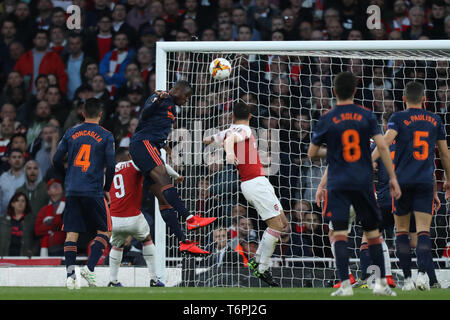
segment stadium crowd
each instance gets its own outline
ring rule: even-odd
[[[51,160],[61,137],[67,129],[83,121],[83,103],[87,98],[96,97],[104,103],[102,125],[113,133],[117,147],[127,148],[132,134],[137,125],[139,113],[146,99],[155,89],[155,46],[158,41],[177,41],[384,40],[450,39],[450,0],[364,0],[201,0],[31,0],[25,1],[5,0],[0,5],[0,143],[0,256],[62,256],[64,239],[61,216],[64,210],[64,178],[53,168]],[[348,59],[344,61],[323,57],[263,56],[251,57],[247,55],[238,60],[241,65],[239,86],[229,89],[237,91],[238,97],[253,106],[252,127],[279,130],[280,170],[269,176],[291,221],[274,254],[279,257],[299,257],[306,256],[331,257],[327,226],[321,222],[321,213],[314,203],[314,193],[326,165],[321,158],[310,162],[306,156],[312,128],[321,114],[333,106],[332,79],[340,71],[351,71],[361,80],[355,101],[377,112],[381,125],[383,114],[403,109],[401,98],[406,79],[424,81],[427,92],[426,108],[441,115],[450,132],[449,61],[433,63],[418,61]],[[190,187],[198,192],[183,192],[192,210],[207,216],[222,216],[222,227],[212,231],[211,251],[227,248],[240,254],[230,258],[245,264],[255,251],[262,228],[255,213],[237,198],[238,189],[236,172],[221,164],[199,165],[194,171],[175,166],[183,175],[195,177]],[[195,72],[194,58],[188,54],[180,54],[174,59],[170,83],[185,77],[194,85],[196,92],[188,107],[178,110],[176,128],[190,128],[189,120],[203,120],[203,130],[229,124],[229,102],[199,93],[208,80]],[[450,238],[449,217],[443,205],[434,220],[434,254],[441,257]],[[366,8],[373,3],[381,8],[382,21],[380,29],[368,30]],[[68,30],[66,8],[72,4],[81,7],[81,29]],[[269,153],[261,155],[263,162],[270,163]],[[218,259],[213,254],[210,261],[223,261],[223,252]],[[88,243],[81,240],[79,245],[87,251]],[[247,208],[252,219],[247,218]]]

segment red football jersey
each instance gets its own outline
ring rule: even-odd
[[[111,216],[118,217],[130,217],[139,215],[141,212],[142,191],[143,177],[139,170],[131,160],[126,162],[121,162],[116,165],[114,178],[113,179],[113,183],[110,192],[111,201],[110,208]]]
[[[235,154],[238,161],[237,167],[241,181],[246,181],[257,177],[266,175],[263,165],[261,163],[258,151],[256,140],[253,135],[249,126],[243,125],[236,125],[232,124],[230,128],[218,134],[216,138],[219,141],[224,141],[228,135],[235,134],[239,137],[239,141],[235,143],[234,148]]]

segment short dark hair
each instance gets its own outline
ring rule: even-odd
[[[94,118],[98,117],[103,110],[103,105],[101,101],[99,99],[95,98],[90,98],[86,100],[86,101],[84,110],[86,118]]]
[[[16,133],[12,135],[10,139],[10,143],[12,143],[15,138],[20,137],[22,137],[27,143],[27,139],[25,134],[18,132],[20,133]]]
[[[233,105],[233,116],[234,116],[236,120],[246,120],[249,118],[250,112],[250,106],[247,104],[243,102],[239,102]]]
[[[34,39],[38,36],[37,35],[41,34],[45,34],[48,40],[49,36],[48,30],[47,32],[45,29],[37,29],[39,30],[35,31],[33,39]]]
[[[180,80],[174,84],[173,88],[177,88],[192,92],[193,92],[193,89],[189,82],[185,80]]]
[[[115,157],[116,163],[123,162],[121,161],[126,161],[128,160],[128,156],[129,152],[128,148],[124,147],[118,147],[115,153]]]
[[[339,100],[344,100],[352,98],[354,94],[354,91],[356,87],[357,80],[354,74],[350,72],[342,72],[338,74],[334,80],[334,86],[336,95]]]
[[[419,82],[412,81],[407,84],[404,91],[404,94],[408,103],[418,104],[422,102],[422,99],[424,95],[424,86]]]

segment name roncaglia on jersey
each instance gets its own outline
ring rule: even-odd
[[[72,136],[73,141],[74,140],[80,137],[85,136],[89,136],[91,137],[99,143],[103,140],[102,139],[95,131],[87,130],[81,130],[83,131],[79,131],[75,132]]]

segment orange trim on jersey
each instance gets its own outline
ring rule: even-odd
[[[376,238],[370,239],[367,240],[368,246],[379,244],[381,244],[383,242],[383,238],[381,236]]]
[[[77,246],[64,246],[64,252],[68,251],[77,252]]]
[[[391,213],[393,214],[396,210],[394,198],[392,196],[391,200],[392,198],[391,202],[392,200],[392,208]]]
[[[434,214],[435,204],[434,195],[433,197],[432,206],[431,213],[432,217]]]
[[[322,213],[324,217],[326,212],[328,201],[328,190],[325,189],[325,197],[324,202],[323,209]]]
[[[157,166],[161,166],[162,165],[162,161],[161,160],[156,154],[150,144],[148,140],[143,140],[143,142],[147,149],[150,155],[153,159],[157,165]]]
[[[108,242],[103,238],[99,236],[96,236],[94,239],[94,241],[97,241],[103,244],[103,245],[106,249],[108,246]]]
[[[161,188],[161,192],[162,192],[173,187],[173,185],[172,184],[168,184],[162,187]]]
[[[170,205],[159,205],[159,209],[160,211],[162,210],[170,209],[174,208]]]
[[[110,210],[105,198],[103,198],[104,202],[107,215],[107,226],[108,232],[112,231],[112,226],[111,215]],[[107,247],[106,245],[105,247]]]
[[[345,241],[345,243],[348,239],[348,237],[344,235],[335,235],[334,238],[334,242],[341,241]]]

